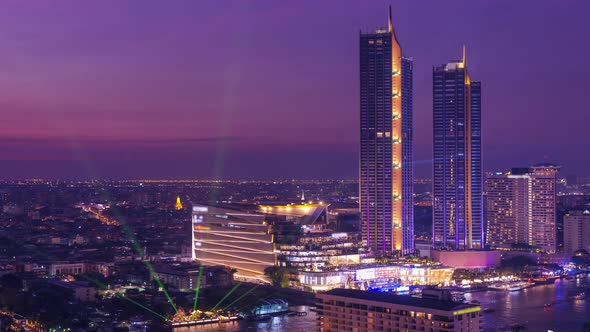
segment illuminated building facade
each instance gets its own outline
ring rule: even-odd
[[[319,331],[324,332],[349,331],[405,331],[409,332],[420,331],[443,332],[457,331],[468,332],[479,332],[481,328],[481,307],[477,305],[454,302],[447,298],[422,298],[348,289],[334,289],[327,292],[316,294],[319,301],[317,305],[319,320]]]
[[[363,242],[375,253],[383,253],[398,252],[402,254],[409,254],[414,252],[413,235],[413,163],[412,106],[412,61],[402,57],[402,51],[393,29],[390,7],[389,14],[388,28],[370,33],[360,35],[360,172],[359,191]]]
[[[482,210],[481,136],[481,82],[472,81],[467,70],[466,51],[464,47],[462,60],[433,68],[433,138],[434,142],[433,177],[433,246],[462,250],[484,248],[484,230]]]
[[[192,217],[192,249],[193,259],[205,265],[221,265],[230,267],[237,270],[235,275],[236,279],[255,279],[268,281],[263,270],[276,264],[276,255],[274,251],[273,235],[269,232],[269,228],[264,219],[265,215],[253,214],[207,206],[193,206]]]
[[[356,286],[373,287],[379,288],[384,285],[398,284],[406,287],[412,285],[448,285],[450,282],[455,269],[451,267],[447,267],[439,265],[427,265],[413,266],[397,264],[392,264],[385,266],[359,266],[355,268],[341,268],[337,271],[332,270],[320,271],[299,271],[298,276],[300,281],[303,286],[313,291],[321,291],[336,288]]]
[[[533,246],[541,248],[549,252],[556,252],[556,234],[557,230],[556,225],[556,180],[560,167],[555,165],[547,164],[539,164],[531,167],[531,177],[529,193],[530,199],[530,223],[528,229],[528,243]]]
[[[301,269],[309,269],[313,270],[330,265],[335,266],[360,264],[360,258],[359,252],[360,242],[360,233],[332,232],[327,232],[325,233],[311,233],[303,234],[293,241],[289,243],[276,243],[276,252],[278,256],[278,263],[280,266],[293,267]]]
[[[303,203],[301,204],[269,205],[262,205],[258,206],[258,213],[265,214],[267,219],[271,219],[275,221],[275,226],[282,226],[279,224],[287,224],[293,226],[302,227],[306,231],[323,231],[328,223],[328,210],[329,204],[317,203],[319,204],[307,204]]]
[[[487,228],[486,236],[488,246],[506,249],[510,248],[515,244],[524,244],[539,248],[549,252],[556,252],[556,177],[559,170],[558,166],[546,164],[533,166],[529,168],[513,168],[511,172],[503,174],[499,173],[487,176],[485,181],[486,195],[486,206],[485,217]]]
[[[360,232],[335,232],[328,227],[328,204],[303,204],[269,205],[258,205],[258,212],[263,213],[274,237],[275,249],[277,256],[277,265],[282,266],[313,270],[329,265],[339,266],[344,265],[359,264],[360,260],[359,250],[360,244]]]
[[[529,197],[528,193],[530,176],[527,173],[523,174],[514,170],[509,174],[495,174],[486,176],[485,185],[485,192],[486,206],[484,218],[487,226],[486,237],[486,244],[495,248],[502,248],[506,249],[511,248],[513,244],[520,243],[528,243],[529,206],[528,208]]]
[[[431,258],[436,261],[446,266],[464,269],[472,269],[491,268],[499,266],[501,262],[501,252],[492,250],[467,250],[463,251],[445,250],[435,250],[437,249],[431,251]]]
[[[587,210],[583,212],[579,211],[573,212],[564,216],[564,252],[571,254],[578,250],[583,249],[590,251],[590,211]]]

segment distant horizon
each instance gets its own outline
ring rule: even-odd
[[[64,0],[59,7],[47,2],[7,2],[0,5],[0,18],[3,22],[0,71],[0,107],[4,116],[0,126],[0,178],[113,178],[356,178],[358,173],[359,125],[359,32],[387,26],[387,2],[339,2],[336,11],[333,3],[305,0],[294,2],[193,1],[155,2],[106,0],[93,4]],[[509,1],[429,0],[419,1],[392,1],[393,20],[404,55],[414,59],[414,156],[416,177],[431,177],[432,141],[432,67],[461,57],[461,46],[466,44],[469,70],[473,78],[482,82],[483,171],[497,171],[551,161],[563,166],[562,175],[590,176],[586,152],[590,138],[587,122],[586,78],[590,76],[590,45],[580,42],[590,31],[585,14],[590,11],[590,1]]]

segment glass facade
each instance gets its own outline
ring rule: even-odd
[[[359,189],[363,243],[376,253],[398,252],[402,254],[413,253],[413,200],[412,135],[412,61],[401,57],[401,48],[395,37],[390,16],[389,29],[360,35],[360,174]]]
[[[482,207],[481,141],[481,82],[471,82],[464,57],[462,61],[454,62],[433,68],[433,138],[434,142],[433,165],[433,243],[435,247],[443,247],[453,249],[472,249],[483,248],[484,242]]]

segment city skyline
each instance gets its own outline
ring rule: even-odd
[[[99,4],[66,0],[56,2],[14,1],[0,4],[0,133],[0,331],[199,331],[204,329],[338,332],[342,331],[479,332],[545,330],[590,331],[590,181],[585,90],[590,46],[580,42],[590,30],[584,14],[590,7],[577,0],[411,1],[367,1],[185,0],[103,0]]]
[[[3,122],[0,148],[5,178],[47,177],[52,178],[169,178],[356,177],[358,152],[357,45],[358,28],[368,29],[379,21],[384,4],[343,2],[335,12],[333,5],[311,2],[277,4],[273,2],[219,6],[212,2],[178,2],[162,10],[156,2],[150,7],[131,1],[118,12],[101,5],[89,10],[71,1],[60,7],[37,2],[5,4],[1,16],[4,28],[0,85],[3,91],[2,108],[7,120]],[[484,171],[551,161],[564,166],[564,174],[588,175],[581,152],[589,134],[584,128],[583,78],[589,69],[584,64],[590,49],[575,42],[590,29],[581,16],[589,4],[573,1],[469,3],[455,0],[454,7],[439,3],[393,2],[393,9],[399,21],[398,36],[415,61],[414,113],[416,176],[429,176],[432,156],[430,67],[455,56],[457,48],[466,43],[471,55],[473,74],[486,80],[484,104]],[[560,53],[545,52],[541,40],[553,40]],[[285,152],[299,161],[296,165],[280,155]],[[551,94],[547,94],[543,82],[553,81]],[[148,16],[130,15],[140,7]],[[550,11],[553,22],[548,26],[545,17]],[[205,51],[202,43],[219,52]],[[205,26],[217,26],[213,35]],[[289,72],[289,80],[277,74]],[[441,37],[453,35],[452,43]],[[303,13],[308,24],[301,25]],[[462,29],[467,24],[477,29]]]

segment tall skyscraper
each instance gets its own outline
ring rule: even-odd
[[[412,76],[413,64],[411,60],[402,57],[402,49],[396,37],[392,23],[390,6],[388,25],[387,29],[379,29],[374,32],[360,35],[360,179],[359,190],[363,240],[374,253],[383,253],[398,252],[405,255],[414,252],[413,219],[413,193]]]
[[[556,252],[556,202],[555,195],[556,177],[559,167],[554,165],[538,165],[527,168],[514,168],[508,173],[501,173],[487,176],[485,181],[486,201],[485,221],[487,226],[486,239],[486,244],[495,248],[509,248],[516,244],[525,244],[539,248],[549,252]]]
[[[466,51],[464,46],[462,59],[433,68],[433,138],[434,142],[433,179],[433,246],[460,250],[482,248],[484,244],[484,236],[482,212],[481,142],[481,82],[471,81],[467,68]]]
[[[556,241],[556,189],[557,177],[560,167],[552,164],[540,164],[531,167],[531,181],[530,185],[531,205],[530,217],[532,221],[529,230],[529,244],[543,249],[550,252],[556,252]]]

